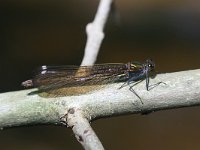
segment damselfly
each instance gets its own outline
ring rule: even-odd
[[[150,58],[143,63],[135,62],[129,62],[126,64],[119,63],[107,64],[98,64],[91,66],[43,66],[38,69],[34,78],[26,81],[22,83],[23,86],[28,87],[37,87],[39,90],[39,92],[43,92],[51,94],[57,96],[74,95],[81,94],[85,93],[93,89],[94,86],[99,86],[111,83],[120,82],[126,82],[119,88],[121,88],[127,85],[131,85],[131,83],[136,83],[146,79],[146,89],[149,90],[149,77],[152,76],[155,69],[155,64]],[[132,91],[140,98],[134,91],[131,86],[130,91]]]

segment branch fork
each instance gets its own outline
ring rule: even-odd
[[[86,119],[91,117],[86,117],[81,109],[76,107],[72,107],[74,108],[70,108],[66,114],[61,118],[61,121],[64,121],[67,125],[68,127],[72,128],[73,132],[74,132],[75,136],[79,143],[81,143],[84,148],[90,150],[94,150],[94,149],[98,150],[102,150],[104,149],[103,146],[92,128],[90,125],[90,120]]]
[[[104,149],[100,141],[91,127],[89,122],[94,119],[119,115],[149,112],[167,109],[200,105],[200,70],[195,70],[185,71],[158,75],[154,80],[155,83],[162,81],[168,85],[163,86],[159,86],[150,91],[146,91],[142,85],[146,84],[142,82],[133,88],[142,96],[144,104],[138,103],[138,97],[136,97],[125,87],[116,93],[116,90],[121,86],[118,84],[107,85],[105,89],[102,89],[96,92],[79,96],[70,96],[59,98],[43,98],[37,95],[29,95],[29,93],[34,91],[35,89],[12,92],[4,93],[0,94],[0,128],[19,126],[31,124],[43,124],[66,125],[72,129],[77,139],[86,150],[102,150]],[[104,37],[103,31],[111,6],[112,0],[101,0],[94,20],[93,22],[88,24],[86,28],[86,32],[88,37],[87,40],[84,57],[81,65],[93,65],[96,60],[100,46]]]

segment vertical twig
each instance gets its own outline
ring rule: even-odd
[[[101,0],[98,7],[97,13],[96,13],[94,21],[88,24],[87,24],[86,28],[87,40],[83,59],[81,65],[82,66],[88,65],[92,65],[95,63],[102,41],[104,37],[104,33],[103,30],[109,14],[111,8],[112,0]],[[92,149],[98,150],[102,150],[104,149],[100,141],[91,127],[87,119],[82,115],[80,111],[73,108],[69,112],[67,116],[67,124],[72,127],[72,129],[77,139],[82,145],[86,150],[94,150]]]
[[[88,65],[92,65],[95,63],[102,41],[104,37],[104,35],[103,30],[106,22],[109,15],[110,10],[111,8],[112,0],[101,0],[99,4],[99,6],[96,14],[95,17],[94,21],[86,25],[87,40],[84,55],[81,65],[82,66]]]

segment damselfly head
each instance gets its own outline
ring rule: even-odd
[[[151,60],[153,59],[147,59],[144,65],[146,69],[147,67],[148,71],[152,71],[155,70],[155,63]]]

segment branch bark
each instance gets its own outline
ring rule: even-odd
[[[151,85],[161,81],[167,84],[161,84],[149,91],[146,91],[144,81],[133,87],[133,88],[142,99],[144,104],[142,104],[138,98],[130,91],[128,86],[121,89],[119,89],[122,83],[113,84],[107,85],[99,90],[93,91],[89,93],[84,95],[49,98],[41,97],[37,95],[27,95],[31,92],[37,89],[26,90],[4,93],[0,94],[0,128],[18,126],[30,124],[53,124],[57,125],[62,123],[61,117],[68,113],[69,109],[74,108],[78,108],[82,110],[84,117],[91,121],[95,119],[104,117],[127,114],[136,113],[142,113],[155,111],[159,110],[198,105],[200,104],[200,69],[196,70],[186,71],[172,73],[162,74],[157,75],[155,79],[151,79]]]
[[[95,144],[99,145],[99,149],[103,148],[101,144],[93,131],[90,127],[88,122],[100,118],[107,117],[126,114],[141,113],[146,113],[160,110],[192,106],[200,105],[200,69],[196,70],[186,71],[172,73],[160,74],[150,80],[152,85],[161,81],[167,84],[161,84],[149,91],[146,90],[144,81],[133,87],[137,94],[141,97],[144,104],[130,91],[128,86],[121,89],[118,88],[124,83],[111,84],[97,90],[84,95],[49,98],[41,97],[37,95],[27,95],[31,92],[37,90],[35,89],[4,93],[0,94],[0,128],[37,124],[50,124],[59,125],[63,124],[63,115],[65,118],[64,123],[71,127],[81,143],[87,149],[91,149]],[[88,145],[85,143],[93,143],[93,145]],[[81,136],[84,141],[80,140],[80,136]],[[72,108],[75,112],[71,113]],[[75,118],[75,120],[69,119],[71,118]]]
[[[102,150],[104,149],[103,146],[98,138],[90,125],[88,119],[82,114],[84,114],[80,108],[70,108],[67,115],[67,123],[69,127],[71,127],[77,139],[82,145],[85,149],[90,150]]]
[[[104,36],[103,30],[106,22],[109,15],[110,10],[111,8],[112,0],[101,0],[96,14],[95,17],[94,21],[86,25],[87,40],[84,55],[81,65],[81,66],[92,65],[94,64],[97,58],[98,53]]]

